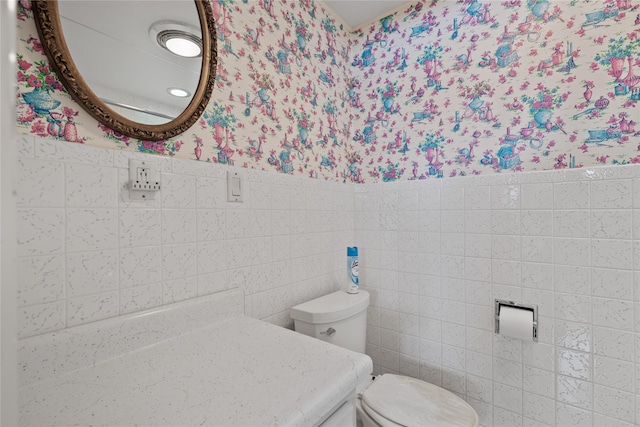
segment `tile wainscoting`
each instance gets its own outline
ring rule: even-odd
[[[397,372],[425,379],[461,395],[477,409],[484,426],[547,425],[640,425],[640,193],[640,167],[624,166],[378,184],[346,185],[268,172],[91,147],[27,136],[19,138],[19,325],[22,338],[235,288],[243,290],[245,314],[291,328],[288,308],[346,285],[345,246],[359,245],[362,287],[372,292],[366,352],[373,358],[375,373]],[[493,302],[496,297],[540,306],[540,343],[527,343],[493,334]],[[161,170],[162,190],[153,201],[130,201],[127,188],[129,158],[145,159]],[[245,202],[240,204],[226,202],[226,170],[238,170],[245,182]]]
[[[241,288],[245,295],[245,314],[284,326],[291,326],[288,308],[334,290],[344,275],[345,246],[353,245],[353,187],[347,185],[260,171],[130,152],[99,149],[72,143],[24,136],[19,138],[18,224],[19,244],[19,267],[18,302],[20,338],[138,311],[232,288]],[[162,189],[153,200],[130,200],[127,187],[129,158],[144,159],[160,171]],[[244,182],[244,203],[226,202],[226,170],[238,170]]]
[[[466,398],[478,412],[484,426],[542,425],[581,426],[639,425],[636,401],[640,390],[640,239],[640,205],[640,168],[634,165],[617,167],[486,176],[357,186],[354,191],[356,240],[361,249],[362,282],[373,296],[368,318],[367,352],[374,360],[375,373],[397,372],[436,383]],[[494,298],[539,305],[539,343],[532,343],[494,335]]]

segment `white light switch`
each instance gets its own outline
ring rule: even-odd
[[[242,179],[238,172],[227,171],[227,193],[229,202],[243,202],[243,186]]]
[[[240,178],[236,177],[232,177],[232,195],[235,196],[241,196],[241,183]]]

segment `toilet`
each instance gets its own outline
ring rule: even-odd
[[[442,388],[424,381],[406,376],[391,374],[383,374],[367,381],[358,387],[356,405],[357,423],[359,427],[432,426],[445,426],[476,427],[480,424],[477,414],[469,404],[454,394]],[[293,307],[290,312],[296,331],[340,346],[364,354],[366,339],[366,315],[369,302],[369,294],[362,290],[357,294],[349,294],[344,291],[338,291]]]

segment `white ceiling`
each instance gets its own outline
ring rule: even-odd
[[[400,7],[404,5],[408,6],[416,2],[415,1],[399,0],[324,0],[324,3],[353,30],[355,30],[362,26],[377,18],[382,18]]]

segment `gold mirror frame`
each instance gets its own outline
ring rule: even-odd
[[[101,123],[124,135],[142,140],[164,140],[185,132],[199,119],[208,104],[214,87],[217,61],[217,51],[215,25],[211,3],[207,0],[194,0],[198,14],[202,33],[202,43],[203,47],[201,73],[198,86],[191,101],[187,107],[179,116],[167,123],[156,125],[144,124],[133,121],[112,110],[93,92],[80,73],[73,61],[63,34],[57,0],[33,0],[34,16],[40,40],[51,66],[64,86],[72,97],[76,101],[93,117]]]

